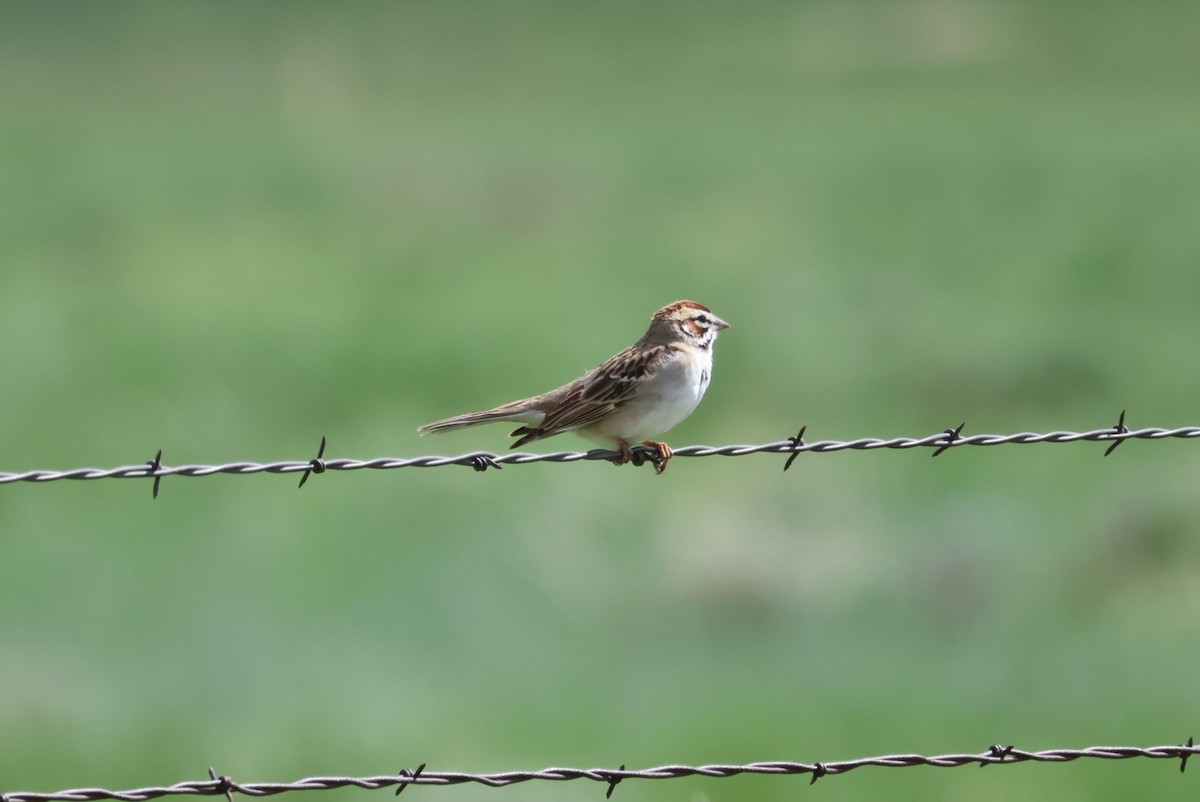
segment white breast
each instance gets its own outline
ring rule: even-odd
[[[611,440],[623,440],[632,444],[657,437],[671,429],[692,413],[702,398],[709,384],[712,368],[712,350],[693,349],[682,353],[662,367],[639,387],[636,395],[612,415],[580,434]]]

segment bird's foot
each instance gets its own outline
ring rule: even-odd
[[[628,442],[622,440],[618,440],[617,444],[620,455],[609,460],[615,465],[623,465],[631,461],[638,465],[638,455],[635,454]]]
[[[668,462],[673,455],[673,450],[664,442],[646,440],[640,444],[652,448],[656,454],[650,457],[654,464],[656,474],[661,475],[664,471]],[[620,454],[610,460],[615,465],[623,465],[630,462],[639,467],[645,462],[646,458],[643,454],[635,451],[627,441],[619,440],[617,444]]]
[[[673,451],[667,443],[647,440],[642,443],[654,449],[657,455],[654,459],[656,475],[660,475],[665,471],[667,464],[673,455]]]

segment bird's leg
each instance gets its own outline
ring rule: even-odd
[[[655,471],[657,475],[661,475],[665,471],[667,464],[673,455],[673,451],[667,443],[648,440],[642,442],[656,451],[657,457],[655,460]]]
[[[629,443],[622,439],[617,441],[617,445],[620,452],[620,456],[614,458],[610,461],[615,465],[621,465],[634,460],[635,455]]]

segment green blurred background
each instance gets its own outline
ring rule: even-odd
[[[967,420],[967,433],[1100,429],[1128,407],[1132,427],[1196,425],[1195,325],[1200,285],[1200,5],[1183,3],[827,2],[799,3],[22,3],[0,10],[0,272],[1,470],[137,464],[162,447],[166,464],[309,458],[324,434],[332,457],[415,456],[507,447],[502,426],[418,440],[417,424],[551,388],[633,341],[660,304],[694,297],[730,321],[707,400],[670,438],[673,445],[780,441],[806,423],[810,439],[924,435]],[[0,791],[134,786],[205,777],[209,765],[244,782],[397,772],[404,765],[466,771],[770,760],[837,760],[884,753],[1176,743],[1200,732],[1197,445],[1131,442],[1104,460],[1102,444],[802,456],[786,475],[779,456],[675,461],[666,475],[600,463],[324,474],[297,492],[294,476],[167,478],[155,503],[146,481],[0,486]],[[618,799],[1116,799],[1195,795],[1196,778],[1165,762],[1092,762],[985,770],[861,771],[808,788],[805,777],[624,783]],[[603,787],[578,783],[410,791],[433,799],[598,799]],[[588,447],[569,435],[538,449]]]

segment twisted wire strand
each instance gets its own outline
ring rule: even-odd
[[[410,468],[428,468],[458,465],[482,469],[542,462],[566,463],[581,461],[612,460],[620,455],[608,449],[587,451],[560,451],[547,453],[475,451],[455,456],[423,456],[412,458],[383,457],[366,460],[347,458],[280,461],[268,463],[242,461],[213,465],[161,465],[158,458],[147,463],[105,469],[88,467],[65,470],[33,470],[22,472],[0,472],[0,485],[27,482],[39,483],[60,480],[122,479],[173,476],[203,477],[218,474],[245,475],[260,473],[277,474]],[[1113,427],[1082,432],[1054,431],[1045,433],[1025,432],[1005,435],[991,434],[962,435],[957,428],[922,437],[862,438],[847,441],[829,440],[806,442],[800,437],[758,445],[693,445],[674,449],[675,457],[742,456],[759,453],[797,455],[803,453],[826,453],[848,450],[934,448],[936,455],[947,449],[960,447],[1093,441],[1110,443],[1110,449],[1127,440],[1190,439],[1200,437],[1200,427],[1125,429],[1123,423]],[[639,445],[633,450],[639,460],[650,461],[656,452]]]
[[[896,754],[839,761],[813,763],[773,761],[744,764],[715,764],[695,766],[672,764],[639,770],[600,768],[587,769],[552,767],[536,771],[509,771],[493,773],[426,771],[424,763],[415,771],[405,769],[397,774],[362,777],[310,777],[287,783],[239,783],[210,769],[210,780],[183,781],[169,786],[153,786],[121,791],[92,788],[79,788],[47,793],[17,791],[0,794],[0,802],[35,802],[109,800],[137,802],[175,795],[227,796],[231,799],[234,792],[252,796],[266,796],[295,791],[332,790],[351,787],[374,790],[398,786],[397,795],[409,785],[444,786],[474,783],[490,787],[501,787],[531,781],[561,781],[585,779],[608,784],[610,796],[616,785],[625,780],[674,779],[688,777],[730,778],[743,774],[776,775],[811,775],[811,781],[868,766],[896,768],[919,766],[950,768],[971,765],[1006,765],[1027,762],[1063,763],[1085,758],[1116,760],[1139,758],[1180,760],[1180,771],[1184,770],[1188,758],[1200,753],[1192,738],[1183,744],[1146,747],[1120,746],[1096,746],[1079,749],[1020,750],[1010,746],[994,746],[979,754],[961,753],[926,756],[918,754]]]

